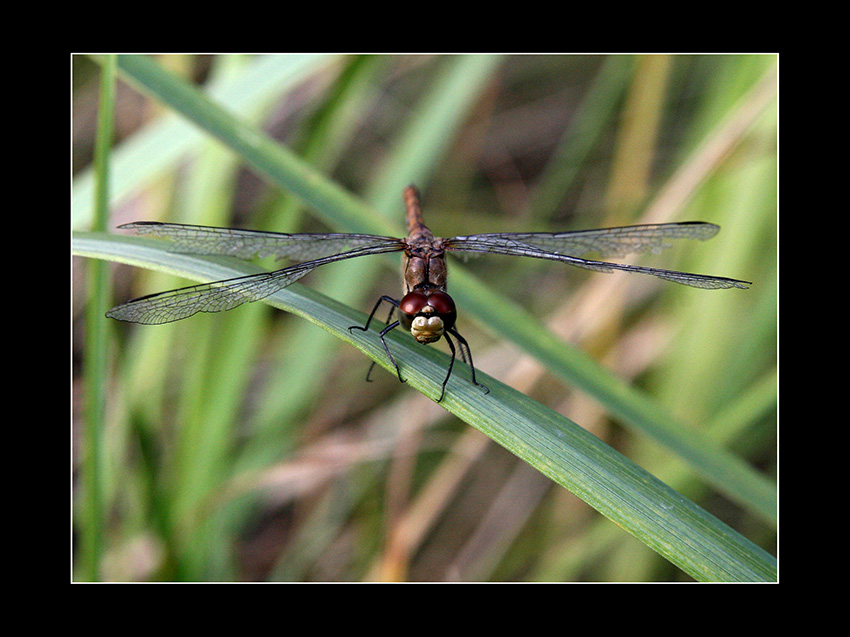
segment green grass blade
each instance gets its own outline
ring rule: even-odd
[[[775,558],[673,490],[571,421],[482,373],[481,380],[492,390],[487,395],[468,381],[468,369],[460,363],[449,384],[443,406],[584,500],[598,511],[700,581],[775,581],[776,573]],[[106,259],[166,271],[198,280],[214,280],[257,272],[255,267],[228,259],[213,259],[174,254],[150,241],[90,233],[77,233],[74,238],[74,255]],[[270,297],[267,302],[280,309],[293,312],[357,347],[386,369],[391,369],[375,332],[350,334],[349,326],[363,323],[364,315],[297,284]],[[408,336],[393,332],[388,340],[409,385],[436,400],[448,360],[444,353],[415,344]]]
[[[119,69],[128,79],[163,101],[241,155],[249,165],[278,184],[290,190],[307,203],[331,214],[336,222],[356,232],[379,234],[380,222],[372,217],[372,211],[357,199],[275,141],[258,128],[247,124],[221,107],[208,96],[168,72],[146,56],[118,56]]]
[[[634,65],[633,56],[612,56],[606,59],[593,84],[574,115],[569,126],[537,184],[533,204],[536,214],[543,216],[556,209],[558,204],[572,189],[582,166],[605,129],[606,122],[615,116],[617,104],[624,93]]]
[[[183,118],[173,116],[159,119],[113,149],[111,160],[109,199],[111,206],[131,195],[169,171],[186,155],[193,152],[205,139],[203,133]],[[261,56],[250,62],[249,68],[235,77],[213,82],[206,91],[218,104],[241,117],[245,117],[312,72],[320,70],[333,62],[333,56],[311,55],[285,55],[281,56]],[[72,206],[72,225],[75,230],[89,229],[93,213],[94,170],[84,170],[74,178]]]
[[[500,336],[516,344],[570,384],[591,394],[625,422],[681,457],[708,482],[728,495],[756,511],[766,519],[773,520],[776,515],[776,487],[771,481],[753,470],[748,464],[697,430],[676,419],[651,397],[616,377],[580,349],[567,347],[524,308],[489,289],[463,271],[456,268],[452,271],[453,281],[452,293],[459,307],[476,315],[492,317]]]
[[[97,581],[100,577],[106,520],[105,487],[104,479],[106,456],[104,435],[106,404],[108,352],[107,326],[103,323],[103,312],[108,306],[110,298],[109,271],[102,261],[92,261],[87,266],[89,290],[85,318],[86,336],[84,366],[85,387],[84,446],[81,465],[83,509],[81,524],[81,547],[80,572],[85,581]],[[96,187],[93,198],[94,228],[105,229],[108,221],[109,171],[109,155],[114,133],[114,117],[116,70],[117,66],[114,56],[108,56],[103,65],[101,72],[94,176]]]

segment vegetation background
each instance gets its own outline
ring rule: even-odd
[[[777,55],[239,56],[157,56],[154,62],[208,92],[239,117],[256,125],[404,232],[402,188],[413,181],[421,188],[427,224],[438,237],[487,232],[572,230],[658,221],[703,220],[723,226],[719,236],[630,262],[751,280],[752,290],[698,291],[636,275],[592,273],[532,259],[481,257],[461,265],[493,289],[523,306],[570,347],[579,349],[689,428],[729,450],[775,487],[777,455]],[[107,322],[104,367],[91,366],[82,316],[92,285],[83,261],[75,258],[73,308],[74,579],[212,581],[690,581],[691,577],[544,475],[381,368],[364,382],[370,359],[299,317],[256,303],[155,328]],[[156,220],[292,232],[337,231],[291,194],[258,175],[236,154],[118,76],[107,230],[129,221]],[[776,553],[776,517],[710,485],[678,455],[635,429],[597,396],[577,388],[492,329],[488,316],[467,313],[461,304],[458,327],[473,349],[477,368],[576,422],[772,555]],[[96,226],[94,172],[100,60],[73,56],[73,230]],[[300,283],[365,313],[381,294],[399,296],[399,263],[377,258],[343,262],[312,273]],[[166,274],[113,264],[108,270],[113,303],[187,284]],[[98,445],[87,439],[87,399],[103,407]],[[94,462],[99,477],[95,492],[87,476]],[[460,374],[449,383],[449,391],[467,380]]]

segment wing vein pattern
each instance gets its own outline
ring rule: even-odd
[[[119,226],[140,235],[170,239],[169,251],[183,254],[232,256],[243,259],[272,257],[306,261],[349,251],[359,248],[378,245],[397,245],[399,250],[403,249],[400,239],[365,234],[309,233],[292,234],[154,222],[137,222]]]
[[[460,252],[497,254],[528,257],[557,261],[590,270],[608,272],[619,270],[649,275],[681,284],[706,289],[749,288],[750,282],[722,277],[689,273],[650,267],[621,264],[581,258],[574,255],[594,253],[604,256],[617,256],[645,252],[657,253],[670,246],[666,239],[692,239],[705,240],[713,237],[720,229],[714,224],[699,222],[683,223],[655,224],[558,233],[497,233],[455,237],[446,241],[447,248]]]
[[[403,250],[405,245],[397,239],[367,235],[354,235],[362,245],[352,250],[320,257],[267,273],[254,274],[182,288],[145,296],[115,307],[108,312],[106,316],[120,320],[145,324],[160,324],[180,320],[201,311],[211,313],[229,310],[244,303],[263,299],[287,287],[319,266],[346,259]],[[311,245],[309,249],[315,252],[317,241],[307,241]],[[298,239],[305,235],[281,235],[285,237]],[[225,254],[221,252],[203,251],[203,254]],[[226,253],[235,256],[240,256],[246,252],[237,255],[231,252]],[[339,235],[349,238],[353,235]],[[306,244],[298,244],[299,248]],[[279,254],[268,252],[264,254]]]

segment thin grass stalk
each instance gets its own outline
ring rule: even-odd
[[[84,370],[85,385],[84,450],[82,458],[82,482],[83,522],[81,526],[81,577],[89,582],[99,580],[104,549],[107,504],[105,500],[105,465],[107,461],[104,434],[106,411],[107,371],[107,326],[103,320],[103,314],[109,308],[110,290],[108,264],[98,260],[87,262],[88,296],[85,312],[85,347]],[[96,144],[94,159],[96,182],[93,226],[100,230],[105,229],[108,221],[109,175],[109,158],[114,132],[115,87],[117,63],[114,56],[107,56],[101,70]]]

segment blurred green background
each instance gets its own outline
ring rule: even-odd
[[[631,262],[754,281],[752,290],[698,291],[636,275],[591,273],[532,259],[482,257],[463,264],[488,285],[525,306],[562,338],[775,481],[776,460],[777,238],[777,57],[773,55],[647,56],[158,56],[155,62],[201,87],[228,110],[256,125],[404,230],[401,189],[412,181],[422,190],[426,222],[438,237],[487,232],[568,230],[663,221],[703,220],[723,226],[711,242],[685,245]],[[690,581],[690,577],[608,521],[579,499],[380,368],[364,383],[369,359],[303,320],[256,302],[222,315],[199,315],[176,324],[148,327],[109,322],[106,369],[95,373],[87,366],[82,315],[89,291],[84,260],[74,259],[74,578],[134,581]],[[156,220],[292,232],[346,231],[325,225],[289,193],[267,183],[233,153],[124,81],[117,83],[108,229],[129,221]],[[769,552],[776,553],[776,523],[712,490],[670,452],[628,430],[595,399],[575,390],[461,308],[458,328],[472,346],[476,367],[572,419]],[[94,222],[94,153],[100,65],[88,56],[73,56],[73,230],[89,230]],[[400,295],[399,268],[366,259],[337,264],[313,273],[300,282],[366,313],[381,294]],[[96,387],[104,394],[98,482],[104,508],[95,523],[88,508],[85,397]],[[114,303],[186,284],[167,275],[115,265],[109,268]]]

